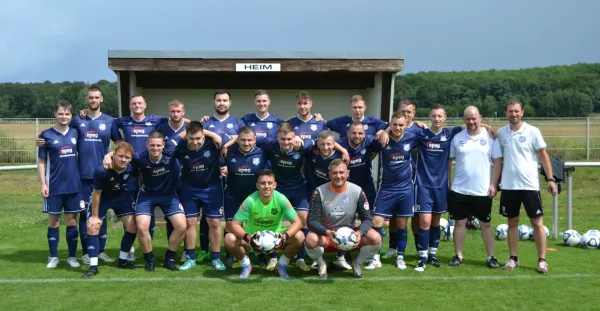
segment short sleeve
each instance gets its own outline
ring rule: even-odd
[[[451,140],[450,147],[450,153],[449,157],[450,159],[455,158],[456,158],[456,149],[454,139],[452,142]]]
[[[450,139],[451,139],[463,130],[464,129],[460,126],[457,126],[453,127],[450,131]]]
[[[302,149],[304,152],[308,152],[310,151],[316,146],[313,140],[311,139],[307,139],[309,140],[304,140],[304,144],[302,148]]]
[[[48,138],[44,137],[43,132],[40,136],[40,138],[45,139],[45,141],[44,145],[38,148],[38,158],[42,159],[46,159],[47,153]]]
[[[494,141],[493,139],[492,149],[491,158],[494,159],[502,158],[503,156],[502,152],[501,143],[499,139],[495,139]]]
[[[104,169],[100,166],[95,169],[93,177],[93,189],[96,190],[103,190],[103,178],[105,175],[106,174]]]
[[[537,151],[541,149],[545,149],[547,146],[547,145],[539,129],[535,128],[532,131],[532,144],[533,148]]]
[[[234,220],[235,219],[241,223],[245,223],[248,219],[253,205],[254,205],[254,200],[252,196],[248,196],[243,202],[234,216]]]
[[[376,153],[380,152],[383,148],[383,147],[380,143],[376,138],[375,136],[367,135],[365,138],[365,142],[367,147],[367,151],[370,152],[376,152]]]
[[[340,117],[330,120],[327,121],[326,126],[331,130],[335,132],[340,133]]]
[[[388,128],[388,124],[380,119],[375,117],[374,116],[373,121],[377,129],[377,131],[382,130],[384,130]]]
[[[117,142],[123,139],[120,132],[119,131],[118,124],[115,118],[112,120],[111,129],[111,140],[116,143]]]
[[[237,119],[238,132],[239,134],[239,130],[247,125],[240,119]]]
[[[266,137],[258,137],[257,135],[256,140],[256,145],[265,151],[270,152],[274,152],[276,149],[277,141]]]

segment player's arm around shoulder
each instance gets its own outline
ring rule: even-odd
[[[356,186],[358,188],[357,191],[360,191],[357,201],[357,207],[356,212],[358,213],[361,224],[358,230],[360,232],[361,236],[365,236],[368,232],[372,225],[372,218],[369,204],[365,193],[360,187]]]
[[[325,227],[321,224],[320,220],[322,208],[322,206],[320,190],[318,188],[313,191],[310,201],[309,205],[309,209],[307,217],[307,225],[310,231],[314,232],[319,235],[322,236],[326,235],[327,231]]]

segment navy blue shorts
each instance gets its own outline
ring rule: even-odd
[[[448,188],[429,188],[420,186],[416,186],[416,201],[415,214],[443,214],[447,212],[447,198]]]
[[[180,189],[180,200],[183,206],[186,218],[198,217],[201,211],[204,216],[210,218],[219,218],[223,217],[223,191],[220,181],[219,184],[203,189]]]
[[[109,200],[101,201],[98,212],[98,216],[101,220],[105,220],[106,215],[108,210],[112,209],[117,217],[120,217],[130,215],[135,215],[135,202],[129,192],[124,192],[120,197]],[[87,218],[90,219],[92,211],[90,207],[87,213]]]
[[[81,191],[81,195],[86,205],[86,208],[90,206],[93,189],[93,179],[81,179],[81,187],[82,185]]]
[[[412,187],[405,190],[391,189],[390,190],[382,188],[378,192],[373,209],[373,214],[380,217],[391,218],[392,214],[394,214],[398,217],[410,217],[414,216],[414,191]]]
[[[281,190],[283,189],[277,190],[282,194],[288,199],[296,211],[308,211],[309,207],[307,198],[306,185],[299,188],[287,190]]]
[[[51,195],[44,199],[42,206],[42,212],[47,213],[51,215],[60,215],[64,212],[66,214],[70,214],[79,213],[85,210],[86,205],[82,199],[80,191],[79,193],[66,194],[60,195]]]
[[[225,221],[229,221],[233,220],[235,215],[242,204],[246,197],[243,198],[232,195],[231,191],[228,188],[225,192],[224,207],[224,211]]]
[[[136,210],[135,215],[137,216],[141,215],[154,216],[154,209],[157,205],[160,208],[165,216],[169,216],[177,214],[184,214],[184,210],[182,205],[177,197],[176,193],[168,194],[157,194],[140,191],[138,195],[136,203],[135,202]]]

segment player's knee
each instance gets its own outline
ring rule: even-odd
[[[98,227],[87,227],[87,234],[90,235],[97,235],[99,234],[99,230],[100,226],[96,226]]]
[[[305,240],[306,237],[302,231],[298,231],[290,240],[290,243],[295,244],[302,244]]]
[[[55,215],[49,215],[49,227],[52,228],[58,228],[60,224],[60,217]]]
[[[480,225],[482,229],[487,229],[491,228],[491,221],[487,222],[484,222],[480,220]]]
[[[518,216],[516,217],[512,217],[508,219],[508,226],[511,227],[518,227],[519,223],[519,218]]]
[[[198,218],[197,217],[194,217],[190,218],[186,218],[187,229],[188,228],[196,228],[198,222]]]
[[[535,218],[531,218],[530,220],[532,227],[538,228],[542,228],[543,226],[543,222],[542,217],[537,217]]]
[[[227,233],[224,238],[224,242],[228,248],[230,248],[235,246],[238,239],[234,234],[230,233]]]
[[[455,227],[462,228],[466,227],[466,224],[468,219],[466,217],[465,219],[455,220]]]
[[[382,243],[382,238],[380,234],[374,230],[372,229],[370,229],[367,233],[367,239],[364,244],[369,245],[377,245]]]
[[[220,230],[221,228],[221,222],[220,218],[208,218],[206,219],[209,227],[209,229],[216,230]]]
[[[373,216],[372,222],[372,226],[375,227],[381,227],[383,226],[384,218],[380,216]]]
[[[313,249],[317,247],[318,245],[319,236],[316,234],[312,232],[310,232],[305,238],[305,244],[306,248]]]
[[[65,214],[65,222],[67,226],[73,226],[77,225],[77,223],[76,214]]]
[[[408,219],[405,217],[397,217],[396,220],[396,222],[398,229],[406,229],[407,227]],[[417,222],[418,224],[418,220],[417,218]],[[413,219],[415,218],[414,216]],[[415,227],[417,227],[416,225]]]

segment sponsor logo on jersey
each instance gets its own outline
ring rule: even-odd
[[[58,154],[59,152],[59,157],[63,158],[64,157],[76,156],[75,155],[73,146],[69,146],[71,145],[67,146],[63,146],[63,147],[59,149]]]
[[[99,136],[98,132],[97,132],[94,130],[90,130],[85,133],[84,136],[86,140],[98,140]]]
[[[156,167],[152,169],[152,175],[155,176],[159,176],[169,171],[164,167],[162,166],[158,167]]]
[[[197,162],[190,165],[190,170],[193,171],[201,171],[205,169],[205,167],[204,163],[200,162]]]
[[[432,142],[428,142],[426,145],[428,149],[437,149],[441,148],[441,144]]]
[[[250,168],[246,166],[241,166],[236,169],[237,173],[242,174],[247,174],[251,173],[251,168]]]
[[[134,126],[131,131],[132,131],[132,134],[137,135],[141,135],[145,134],[145,128],[140,126]]]

